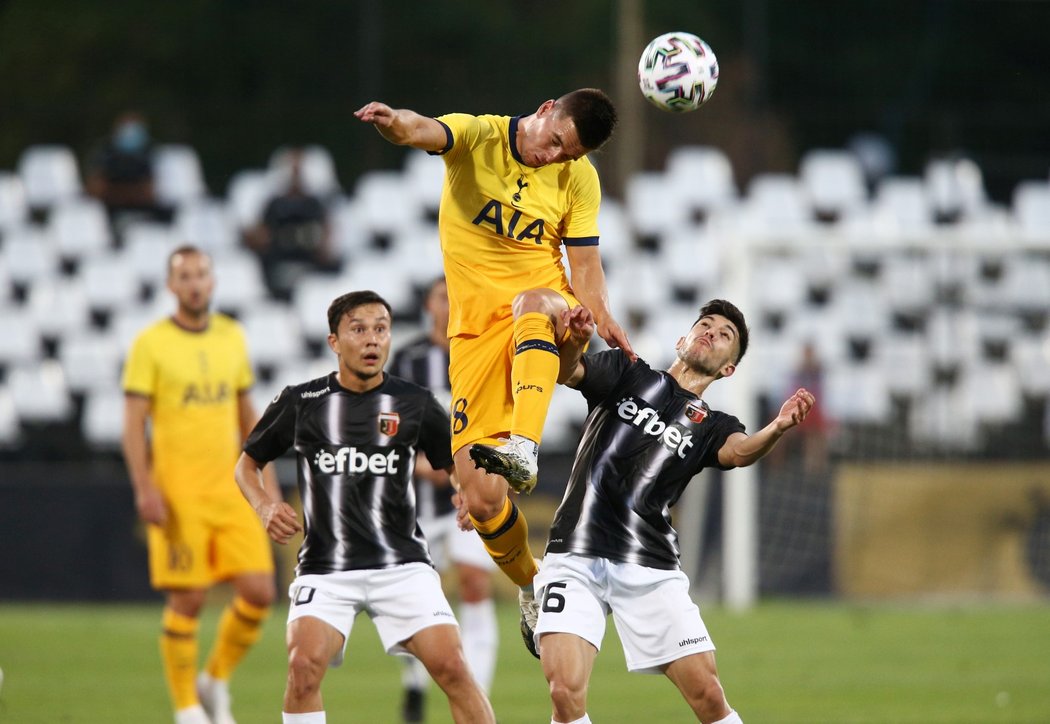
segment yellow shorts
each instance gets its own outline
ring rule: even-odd
[[[155,589],[204,588],[242,574],[274,572],[274,564],[270,541],[257,516],[248,503],[240,495],[211,499],[168,499],[168,522],[163,526],[149,525],[147,534],[151,584]]]
[[[513,315],[496,321],[479,335],[464,335],[451,338],[449,374],[452,398],[451,415],[452,449],[453,453],[466,445],[487,439],[491,441],[509,434],[513,409],[513,398],[511,386],[511,370],[514,353],[513,331],[514,323]],[[581,304],[571,293],[557,290],[571,308]]]

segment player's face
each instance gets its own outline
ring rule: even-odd
[[[587,151],[580,143],[574,121],[568,116],[555,109],[553,101],[547,101],[536,111],[527,132],[518,134],[518,152],[525,164],[531,167],[537,167],[574,160],[583,156]]]
[[[208,311],[214,286],[211,258],[205,254],[188,252],[177,254],[171,260],[168,279],[168,288],[176,297],[180,310],[193,316],[200,316]]]
[[[739,344],[739,333],[734,324],[720,314],[701,317],[684,338],[680,339],[676,347],[677,357],[693,370],[708,375],[719,377],[729,376],[735,369],[735,360]]]
[[[391,338],[391,318],[384,305],[377,303],[372,303],[356,307],[343,316],[337,328],[337,333],[328,335],[329,346],[338,357],[341,371],[363,382],[372,380],[381,374],[390,352]]]
[[[447,291],[447,284],[443,281],[439,281],[432,286],[427,296],[425,303],[425,307],[433,322],[434,328],[440,330],[447,330],[449,319],[449,301]]]

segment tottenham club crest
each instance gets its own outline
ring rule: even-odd
[[[395,412],[380,412],[378,418],[379,432],[387,436],[392,437],[396,435],[399,427],[400,415]]]
[[[689,420],[694,423],[701,423],[706,417],[708,413],[706,406],[700,401],[689,403],[686,409],[686,415]]]

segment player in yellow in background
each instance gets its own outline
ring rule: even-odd
[[[258,420],[247,392],[254,382],[243,334],[235,320],[209,310],[214,283],[211,257],[194,246],[177,248],[168,259],[167,286],[178,302],[175,313],[143,330],[133,343],[124,368],[125,412],[123,448],[139,516],[147,524],[151,585],[167,593],[159,647],[177,724],[232,724],[228,683],[231,673],[260,634],[262,624],[275,597],[274,566],[269,540],[254,512],[241,495],[232,474],[244,439]],[[221,616],[215,643],[203,671],[198,675],[198,623],[207,590],[217,582],[230,580],[236,594]],[[267,485],[278,486],[271,469]]]
[[[433,118],[373,101],[354,113],[359,120],[373,124],[386,140],[443,156],[447,168],[438,221],[448,289],[453,449],[466,507],[492,558],[521,589],[522,633],[534,654],[531,631],[537,613],[531,584],[538,568],[527,542],[527,524],[508,495],[508,485],[520,492],[530,492],[536,484],[538,446],[559,370],[558,346],[567,335],[560,314],[582,303],[594,314],[596,331],[606,342],[634,356],[624,331],[611,314],[599,251],[597,219],[601,195],[597,172],[585,155],[606,143],[617,121],[611,100],[599,89],[581,89],[542,103],[533,114],[519,116],[451,114]],[[571,273],[571,286],[562,261],[563,246]]]

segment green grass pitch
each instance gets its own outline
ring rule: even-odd
[[[703,612],[717,646],[720,674],[730,700],[748,724],[830,723],[1050,723],[1050,607],[866,607],[829,603],[765,603],[742,615],[711,606]],[[145,724],[171,722],[157,651],[160,605],[53,605],[0,603],[0,667],[5,675],[0,694],[0,722],[15,724]],[[330,724],[398,722],[400,671],[397,661],[381,653],[372,623],[359,616],[350,641],[347,663],[329,672],[323,688]],[[693,721],[673,685],[661,676],[627,675],[612,623],[591,683],[589,713],[596,723],[656,723]],[[546,686],[538,663],[527,654],[518,637],[515,608],[508,602],[500,603],[501,647],[492,700],[501,724],[550,722]],[[234,710],[240,724],[278,722],[284,678],[283,609],[278,609],[266,626],[264,637],[243,663],[233,682]],[[450,722],[443,695],[432,686],[428,704],[428,722]],[[202,629],[202,651],[211,642],[219,605],[208,606]]]

